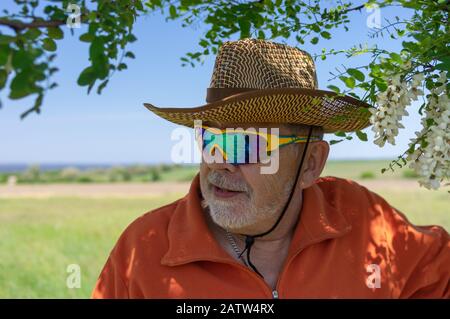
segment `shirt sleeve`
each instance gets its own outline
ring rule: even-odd
[[[405,284],[402,293],[401,298],[440,298],[450,299],[450,238],[446,230],[439,226],[424,226],[423,229],[432,234],[434,240],[426,246],[426,254],[424,254],[412,272]]]

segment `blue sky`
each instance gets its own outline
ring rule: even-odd
[[[113,164],[170,162],[170,151],[175,142],[170,139],[170,134],[176,126],[157,117],[143,107],[145,101],[159,106],[190,107],[205,104],[206,89],[209,85],[215,56],[208,56],[203,65],[182,68],[180,59],[185,53],[198,51],[198,39],[207,31],[203,26],[182,28],[179,21],[166,22],[162,15],[156,13],[139,19],[134,30],[138,40],[128,47],[136,54],[136,60],[127,60],[128,70],[117,72],[101,95],[94,93],[87,95],[86,88],[77,86],[76,82],[78,75],[88,64],[88,45],[78,41],[78,36],[84,33],[84,29],[75,29],[75,36],[71,36],[66,28],[64,40],[58,42],[58,55],[56,63],[60,70],[55,77],[60,87],[48,92],[40,115],[32,114],[22,121],[18,118],[32,103],[32,98],[18,102],[8,100],[5,92],[0,92],[4,107],[0,110],[0,163],[109,163]],[[369,142],[362,142],[356,138],[331,146],[329,159],[350,159],[395,158],[405,150],[409,141],[420,128],[420,118],[417,103],[409,107],[410,116],[402,121],[406,129],[401,129],[395,146],[387,145],[381,149],[371,141],[373,134],[369,127],[364,130],[369,135]],[[351,14],[350,32],[333,31],[331,40],[321,40],[317,46],[307,44],[300,46],[294,38],[286,42],[312,53],[319,53],[323,47],[341,49],[359,43],[377,43],[391,49],[398,50],[400,44],[385,38],[369,39],[366,19],[370,13],[364,11]],[[324,89],[331,83],[340,85],[339,82],[328,82],[329,72],[339,65],[359,65],[365,61],[364,56],[350,63],[343,55],[322,61],[316,61],[320,88]],[[400,13],[381,9],[381,19],[390,18]],[[1,0],[0,9],[11,8],[11,0]],[[332,134],[326,134],[325,139],[338,139]],[[238,39],[236,35],[228,40]],[[277,43],[283,39],[275,39]]]

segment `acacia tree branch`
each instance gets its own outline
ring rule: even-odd
[[[40,21],[40,20],[29,22],[14,21],[4,18],[0,18],[0,25],[7,26],[11,28],[15,31],[17,32],[26,29],[40,28],[55,27],[62,25],[66,23],[66,20],[58,20],[44,21],[46,20]]]
[[[30,22],[24,22],[16,20],[11,20],[7,18],[0,17],[0,26],[6,26],[12,28],[15,32],[19,32],[25,29],[41,28],[56,27],[66,24],[68,20],[47,20],[35,19]],[[80,22],[86,21],[87,15],[88,17],[89,11],[87,10],[82,10],[86,12],[80,15]]]
[[[365,4],[355,7],[344,10],[343,11],[344,14],[349,12],[363,9],[365,6]]]

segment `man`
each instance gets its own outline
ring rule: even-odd
[[[319,178],[329,154],[329,144],[322,140],[324,133],[360,130],[368,126],[370,114],[367,104],[349,97],[318,90],[314,64],[310,56],[297,48],[262,40],[246,39],[225,42],[217,56],[206,105],[192,109],[160,108],[145,104],[152,112],[175,123],[195,128],[203,156],[199,174],[194,179],[188,194],[182,199],[141,216],[124,231],[111,253],[92,293],[93,298],[419,298],[450,298],[450,235],[440,226],[419,227],[412,225],[403,214],[387,203],[383,198],[351,180],[329,176]],[[278,161],[274,171],[262,173],[262,169],[274,160]],[[196,126],[194,120],[202,120],[202,126]]]

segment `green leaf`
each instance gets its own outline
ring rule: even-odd
[[[43,41],[43,46],[44,50],[49,51],[51,52],[56,51],[57,46],[53,39],[49,38],[45,38]]]
[[[258,39],[265,39],[266,37],[264,31],[260,30],[258,32]]]
[[[326,87],[333,91],[337,93],[340,93],[340,91],[339,87],[338,87],[334,85],[329,85]]]
[[[19,91],[24,90],[29,86],[29,71],[27,70],[25,71],[23,71],[17,74],[16,75],[12,81],[10,86],[11,90],[15,90]]]
[[[423,109],[426,105],[426,103],[422,103],[422,104],[419,109],[418,112],[420,115],[423,115],[422,111]]]
[[[126,36],[127,41],[131,43],[136,41],[137,39],[135,35],[134,37],[134,35],[130,33],[127,37]]]
[[[109,63],[107,57],[104,55],[100,55],[94,60],[93,61],[93,67],[97,78],[102,79],[106,78],[108,76],[109,70]]]
[[[318,37],[313,37],[315,38],[312,38],[310,42],[315,45],[316,44],[318,43],[319,39]]]
[[[30,67],[33,63],[33,60],[31,55],[29,51],[21,50],[17,50],[19,51],[13,51],[12,64],[12,65],[15,69],[22,69]]]
[[[94,79],[92,83],[89,84],[87,90],[87,94],[91,94],[90,93],[95,84],[96,79]]]
[[[5,86],[7,79],[7,74],[6,70],[2,69],[0,69],[0,89],[1,89]]]
[[[90,46],[89,51],[89,55],[92,61],[93,61],[104,55],[104,42],[102,38],[97,37],[95,38],[94,38]]]
[[[450,57],[444,57],[439,59],[439,60],[443,62],[441,63],[436,64],[435,69],[443,71],[446,71],[450,73]]]
[[[380,91],[383,92],[387,89],[387,83],[383,80],[379,78],[377,79],[375,79],[375,84]]]
[[[8,97],[13,100],[20,99],[25,97],[36,92],[32,88],[28,86],[25,89],[21,90],[11,90],[9,95]]]
[[[20,115],[20,118],[23,119],[30,113],[33,112],[40,113],[40,108],[42,105],[43,99],[43,95],[42,91],[40,92],[36,92],[34,93],[39,93],[38,96],[34,102],[34,104],[32,108],[25,112]]]
[[[101,94],[102,90],[105,88],[108,83],[109,80],[106,80],[100,84],[97,89],[97,94]]]
[[[171,5],[169,9],[170,16],[172,19],[176,18],[177,15],[176,8],[175,6]]]
[[[342,141],[344,140],[342,139],[340,140],[330,140],[330,145],[333,145],[341,142]]]
[[[241,38],[246,38],[250,36],[250,31],[251,25],[249,21],[245,19],[242,19],[238,22],[241,33]]]
[[[355,87],[355,79],[353,77],[349,77],[342,76],[338,77],[346,84],[346,86],[352,89]]]
[[[305,42],[304,40],[301,36],[297,35],[296,34],[296,39],[299,43],[303,45]]]
[[[323,38],[327,39],[331,39],[331,35],[330,33],[326,31],[322,31],[320,34]]]
[[[9,44],[11,42],[15,42],[16,38],[17,37],[5,35],[0,34],[0,44]]]
[[[95,71],[91,66],[89,66],[82,71],[77,81],[78,85],[83,86],[89,85],[90,84],[95,81],[96,78]]]
[[[47,31],[48,36],[53,39],[62,39],[64,36],[64,34],[62,30],[58,27],[50,27],[52,28],[48,28]]]
[[[367,141],[368,140],[367,138],[367,134],[361,131],[356,131],[356,134],[359,139],[363,141]]]
[[[395,62],[399,64],[402,64],[403,62],[403,60],[400,55],[394,52],[393,52],[389,54],[390,58]]]
[[[360,71],[358,69],[350,68],[348,70],[347,68],[347,73],[357,79],[358,81],[363,82],[365,78],[364,74]]]
[[[38,38],[42,33],[38,28],[32,28],[28,30],[24,35],[27,39],[34,40]]]
[[[127,53],[126,51],[125,57],[132,58],[130,59],[135,59],[135,54],[134,56],[133,52],[129,51]]]
[[[337,131],[336,133],[335,131],[335,135],[341,137],[346,137],[346,133],[342,131]]]
[[[94,22],[97,18],[97,12],[95,11],[91,11],[88,16],[88,20],[91,22]]]
[[[92,40],[96,37],[93,34],[89,33],[86,33],[82,34],[79,38],[80,41],[85,42],[92,42]]]
[[[10,52],[10,50],[9,46],[5,45],[0,45],[0,66],[2,66],[6,64],[7,63]]]
[[[59,69],[55,67],[50,68],[48,69],[49,75],[51,75],[56,72],[60,70]]]
[[[420,145],[422,149],[424,149],[429,145],[429,141],[428,143],[427,141],[423,139],[423,140],[420,141]]]
[[[353,97],[358,100],[362,100],[361,99],[358,95],[353,92],[348,92],[348,96],[349,95]]]

